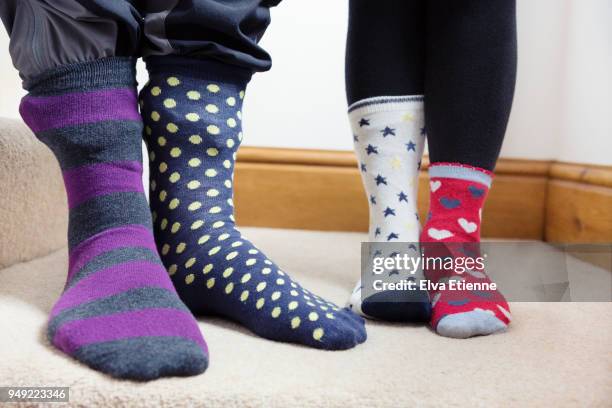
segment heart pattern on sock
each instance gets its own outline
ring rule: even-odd
[[[464,218],[459,218],[458,221],[459,224],[467,234],[472,233],[476,231],[478,227],[476,223],[474,222],[470,222]]]
[[[453,209],[457,208],[461,204],[460,200],[456,199],[452,199],[445,197],[441,197],[440,200],[441,205],[445,207],[447,209]]]
[[[440,230],[432,227],[427,230],[428,235],[432,238],[436,240],[443,240],[451,237],[455,234],[447,230],[441,229]]]
[[[434,181],[430,181],[430,188],[432,192],[436,192],[440,187],[441,186],[441,182],[438,180]]]
[[[435,163],[430,166],[430,214],[421,234],[421,242],[425,256],[462,257],[474,257],[479,255],[481,212],[487,196],[492,174],[488,171],[459,164]],[[440,334],[450,337],[470,337],[476,335],[485,335],[504,330],[511,320],[508,304],[500,292],[495,290],[486,291],[453,290],[441,289],[439,285],[429,293],[432,300],[432,316],[431,325]],[[447,283],[451,280],[459,280],[467,282],[492,283],[485,271],[474,268],[461,273],[455,271],[425,270],[425,276],[434,284]]]
[[[481,188],[479,188],[473,185],[469,185],[471,186],[468,186],[468,190],[474,198],[479,198],[483,196],[485,192],[485,190]]]

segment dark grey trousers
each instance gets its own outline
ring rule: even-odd
[[[46,71],[59,66],[114,56],[127,56],[178,55],[212,59],[244,68],[253,72],[269,70],[271,63],[270,57],[258,44],[270,21],[270,7],[277,5],[281,0],[0,0],[0,16],[10,36],[10,52],[13,62],[25,83]]]

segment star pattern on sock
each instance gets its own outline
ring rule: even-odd
[[[383,138],[384,138],[388,136],[395,136],[395,129],[391,128],[388,126],[387,126],[379,132],[383,133],[382,134]]]
[[[382,242],[386,243],[406,241],[418,242],[419,226],[415,216],[416,210],[416,179],[418,175],[418,164],[422,154],[425,138],[420,135],[424,122],[422,98],[406,97],[398,98],[392,97],[387,101],[379,97],[374,101],[362,101],[363,105],[349,113],[353,134],[358,135],[358,140],[353,139],[360,169],[366,164],[368,172],[360,172],[368,198],[370,219],[369,238],[370,242]],[[363,307],[371,302],[363,302],[363,294],[361,282],[357,282],[348,304],[364,315],[368,316]],[[423,293],[424,303],[417,302],[414,310],[419,309],[420,320],[429,318],[429,304],[426,293]],[[394,279],[404,280],[399,271],[390,270],[387,274]],[[379,303],[383,315],[376,316],[383,319],[386,309],[393,310]],[[383,252],[377,250],[372,253],[374,257]],[[404,312],[403,316],[416,315]],[[387,315],[392,320],[397,318]],[[403,102],[396,103],[399,98]],[[417,254],[416,247],[413,254]]]
[[[395,210],[389,207],[387,207],[384,211],[384,216],[385,218],[389,216],[394,216],[396,215]]]
[[[390,233],[387,237],[387,241],[390,241],[394,239],[399,239],[399,235],[395,233],[391,232],[393,233]]]
[[[387,185],[387,183],[386,178],[379,174],[375,178],[376,184],[377,186],[382,184]]]
[[[402,118],[402,120],[406,122],[410,122],[414,120],[414,115],[412,113],[408,112]]]
[[[392,158],[391,163],[391,167],[393,170],[397,170],[402,168],[402,161],[396,156]]]
[[[378,131],[383,139],[390,135],[396,136],[396,129],[386,125]],[[388,185],[387,177],[378,174],[373,178],[377,186],[384,185]],[[380,145],[378,146],[368,144],[365,149],[368,156],[372,154],[379,154]],[[390,162],[390,168],[393,170],[400,168],[403,162],[395,155]],[[405,145],[408,152],[417,152],[417,145],[413,140],[409,140]],[[415,116],[411,113],[407,113],[402,116],[402,120],[406,122],[412,122]],[[408,196],[401,190],[397,195],[400,202],[404,201],[408,204]],[[370,126],[370,120],[365,118],[361,118],[358,123],[359,127]],[[388,207],[383,212],[385,218],[395,215],[395,211]],[[419,128],[419,133],[422,137],[426,135],[425,126]],[[366,163],[358,163],[362,172],[366,172]],[[387,240],[397,238],[395,232],[390,232]],[[370,196],[370,203],[373,205],[377,204],[374,196]],[[354,142],[359,142],[359,138],[355,133],[353,137]],[[417,171],[422,165],[420,159],[417,164]],[[416,217],[418,221],[418,214],[415,213]],[[413,185],[411,179],[409,185]]]

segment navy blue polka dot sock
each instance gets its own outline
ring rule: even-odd
[[[237,322],[263,337],[279,341],[293,342],[324,349],[348,349],[366,340],[366,334],[362,318],[325,300],[303,288],[261,252],[236,229],[233,214],[233,174],[236,152],[242,139],[241,126],[241,106],[248,77],[239,70],[215,62],[171,57],[147,61],[151,79],[141,93],[141,105],[145,126],[145,136],[151,159],[151,204],[156,242],[163,261],[182,299],[195,314],[219,315]]]

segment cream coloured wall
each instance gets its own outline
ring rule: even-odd
[[[612,0],[576,0],[569,2],[565,66],[563,81],[562,108],[559,121],[562,125],[560,131],[560,141],[557,158],[563,161],[574,161],[587,163],[612,164],[612,105],[611,101],[612,89],[612,25]]]
[[[0,26],[0,117],[18,117],[18,106],[19,100],[25,93],[22,89],[17,70],[12,65],[8,50],[8,46],[9,40],[5,30]]]
[[[607,0],[518,0],[519,65],[515,101],[502,154],[503,157],[538,159],[558,159],[571,162],[603,164],[612,164],[612,133],[608,116],[610,110],[610,74],[612,70],[610,40],[611,2]],[[273,22],[261,43],[274,57],[274,66],[271,72],[256,75],[250,86],[245,103],[245,145],[350,150],[352,143],[345,112],[343,65],[347,7],[345,1],[311,0],[307,2],[286,1],[273,11]],[[0,32],[0,116],[18,117],[17,104],[23,92],[8,55],[8,39],[5,32]],[[146,73],[140,68],[139,81],[144,84]]]

